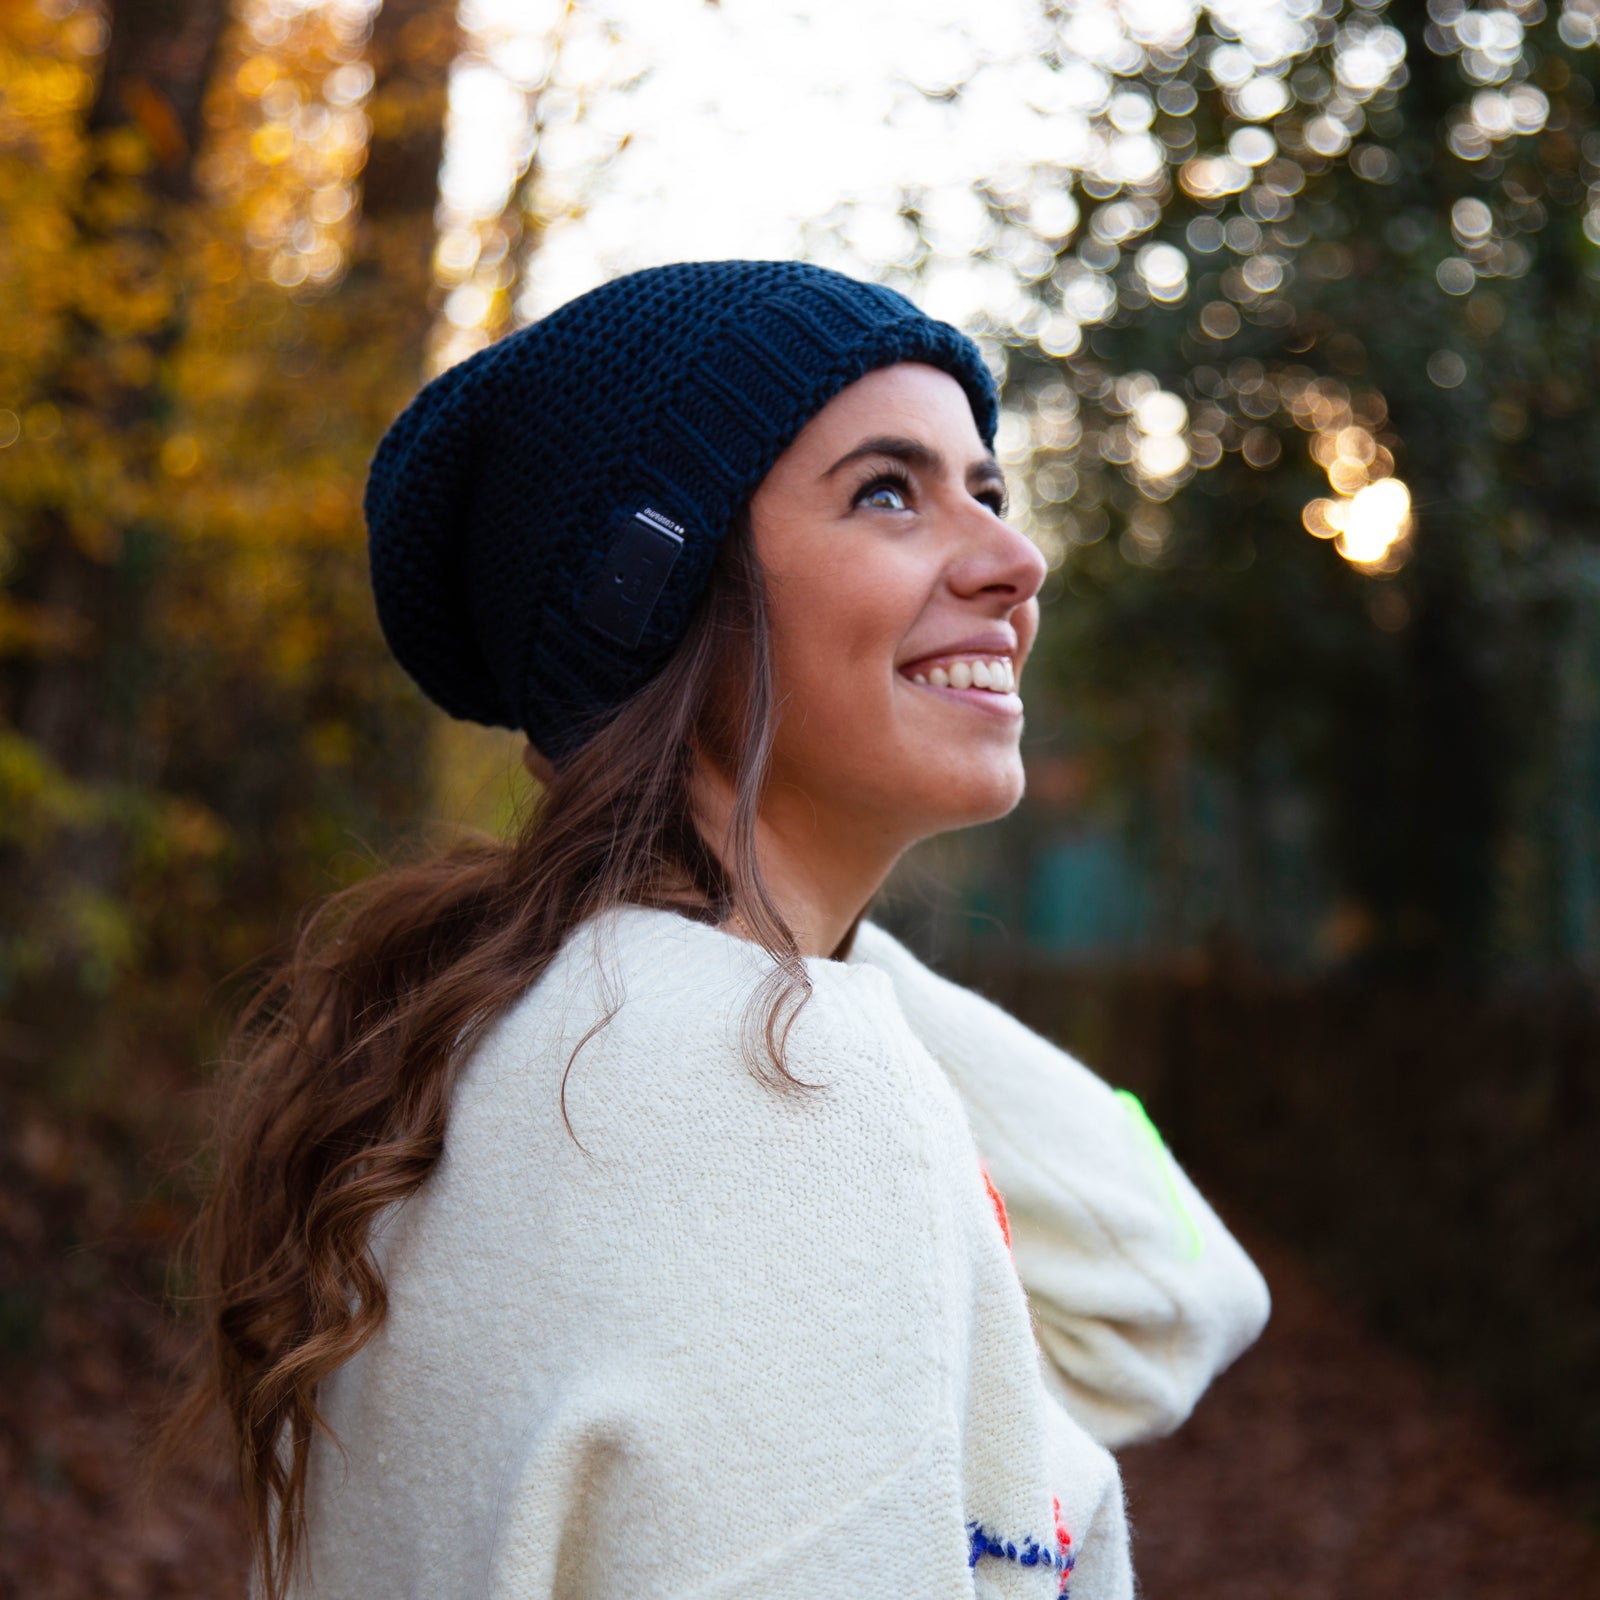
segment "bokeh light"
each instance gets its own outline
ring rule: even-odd
[[[242,0],[236,17],[244,38],[233,81],[219,85],[207,118],[214,137],[199,167],[199,178],[217,204],[239,211],[253,271],[285,290],[315,293],[335,285],[345,270],[354,223],[358,177],[365,159],[370,126],[365,107],[374,76],[363,54],[375,0]]]

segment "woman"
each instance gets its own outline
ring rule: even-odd
[[[997,1009],[934,975],[861,916],[897,857],[918,838],[1004,815],[1022,794],[1020,685],[1036,627],[1041,558],[1005,521],[993,382],[973,344],[891,292],[801,264],[723,262],[665,267],[614,281],[452,369],[424,389],[380,445],[366,497],[378,614],[400,663],[451,714],[525,730],[546,787],[527,831],[377,878],[320,913],[250,1016],[199,1248],[212,1340],[196,1406],[219,1400],[236,1442],[263,1593],[369,1597],[1024,1595],[1129,1596],[1133,1578],[1113,1446],[1172,1428],[1265,1321],[1261,1279],[1128,1102]]]

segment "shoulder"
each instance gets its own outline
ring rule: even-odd
[[[1076,1058],[986,998],[936,974],[880,928],[862,924],[851,961],[881,974],[889,982],[909,1029],[935,1059],[963,1101],[985,1159],[993,1165],[1002,1159],[996,1141],[1035,1143],[1038,1129],[1047,1123],[1085,1135],[1092,1129],[1119,1148],[1127,1137],[1128,1109],[1111,1087]]]
[[[858,927],[848,960],[849,965],[856,970],[881,973],[890,982],[897,993],[928,1003],[938,1001],[960,1007],[975,1007],[991,1012],[1000,1011],[991,1002],[934,971],[884,929],[864,920]]]
[[[631,908],[598,919],[574,935],[530,1002],[564,1004],[571,995],[585,995],[589,1011],[608,1020],[593,1042],[619,1061],[642,1063],[661,1051],[688,1052],[717,1071],[732,1057],[746,1067],[745,1024],[781,986],[769,955],[752,943],[671,913]],[[857,1059],[863,1048],[894,1053],[916,1047],[893,1000],[893,984],[885,973],[868,966],[813,960],[805,963],[806,984],[789,1039],[789,1052],[815,1067],[837,1057],[844,1063]]]
[[[896,939],[876,924],[863,920],[857,928],[848,959],[848,964],[859,970],[879,971],[897,983],[921,984],[928,983],[963,993],[957,986],[933,972]]]
[[[1026,1042],[1027,1047],[1055,1049],[1002,1008],[986,998],[936,973],[879,926],[864,921],[858,929],[849,960],[856,970],[878,973],[888,982],[912,1029],[924,1040],[934,1037],[953,1045],[957,1040],[967,1045],[981,1038],[993,1044],[1004,1038],[1013,1046]],[[942,1059],[947,1051],[934,1050]]]
[[[451,1272],[470,1257],[521,1301],[547,1298],[552,1283],[604,1317],[627,1320],[639,1296],[689,1322],[762,1277],[834,1288],[845,1263],[872,1259],[877,1279],[888,1282],[891,1255],[923,1312],[929,1247],[920,1235],[942,1146],[919,1072],[937,1073],[899,1015],[885,980],[829,962],[810,969],[814,992],[790,1031],[787,1064],[797,1084],[775,1083],[751,1070],[741,1035],[745,1011],[771,965],[759,948],[660,913],[627,912],[573,940],[535,986],[482,1040],[459,1081],[440,1166],[410,1224],[414,1238],[452,1256]]]
[[[464,1072],[452,1118],[471,1124],[477,1117],[502,1130],[512,1121],[535,1133],[559,1129],[598,1150],[647,1132],[655,1148],[687,1138],[703,1145],[769,1129],[813,1125],[905,1092],[905,1064],[921,1050],[895,1000],[890,979],[874,968],[835,962],[808,962],[809,989],[788,1033],[785,1057],[789,1072],[805,1089],[776,1083],[762,1068],[761,1029],[774,971],[761,948],[670,913],[630,908],[596,919],[577,930],[539,980],[486,1034]]]

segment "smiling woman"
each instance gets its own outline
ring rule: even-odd
[[[1021,686],[1037,623],[1040,555],[1004,522],[993,382],[971,342],[888,291],[798,264],[725,262],[652,269],[596,290],[435,379],[392,427],[374,460],[367,502],[378,613],[400,663],[451,714],[523,728],[548,781],[524,833],[385,874],[325,907],[244,1019],[196,1261],[209,1312],[186,1427],[218,1407],[234,1439],[264,1596],[772,1596],[1132,1595],[1129,1539],[1111,1446],[1176,1427],[1214,1374],[1256,1336],[1267,1310],[1259,1276],[1126,1098],[989,1004],[942,981],[863,917],[886,872],[915,839],[1003,815],[1021,797]]]
[[[767,875],[787,892],[782,896],[802,951],[826,956],[841,944],[870,896],[908,846],[932,834],[1005,815],[1022,796],[1022,703],[1014,689],[1036,631],[1044,562],[1035,545],[1003,523],[1004,480],[958,381],[925,363],[902,362],[870,373],[842,390],[806,425],[769,471],[750,503],[755,555],[765,582],[776,692],[790,712],[776,724],[762,824]]]

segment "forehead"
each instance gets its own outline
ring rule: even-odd
[[[932,365],[906,362],[875,370],[840,391],[810,419],[773,468],[773,472],[831,465],[839,454],[870,434],[893,434],[914,439],[951,458],[959,466],[987,457],[966,393],[955,377]]]

